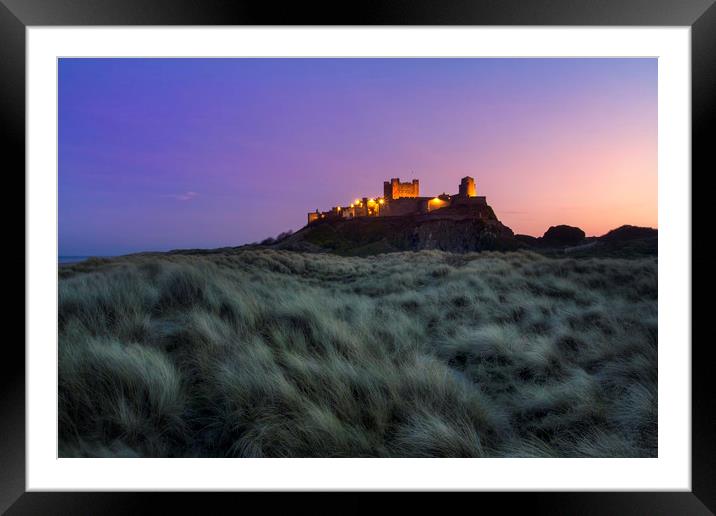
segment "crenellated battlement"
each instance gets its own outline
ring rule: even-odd
[[[414,179],[410,182],[401,183],[399,178],[391,178],[391,181],[384,181],[384,199],[389,201],[404,198],[415,198],[419,197],[419,179]]]

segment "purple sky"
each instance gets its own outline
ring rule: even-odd
[[[475,176],[479,195],[486,195],[499,218],[516,232],[540,235],[551,225],[563,223],[580,226],[589,234],[599,234],[624,223],[657,227],[657,59],[60,59],[59,70],[59,255],[111,255],[147,250],[238,245],[304,226],[307,211],[349,203],[358,196],[381,196],[384,178],[420,178],[422,195],[456,192],[460,177]]]

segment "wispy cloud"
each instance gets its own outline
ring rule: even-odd
[[[174,199],[180,201],[189,201],[193,199],[199,195],[197,192],[190,191],[179,194],[173,194],[163,196],[166,197]]]

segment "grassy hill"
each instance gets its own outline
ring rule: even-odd
[[[59,456],[346,457],[534,457],[649,457],[657,455],[657,264],[655,256],[632,259],[551,257],[529,252],[456,254],[437,251],[387,254],[362,258],[261,249],[192,254],[147,254],[61,266],[59,286]]]

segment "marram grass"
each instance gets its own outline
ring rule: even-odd
[[[427,251],[354,258],[261,249],[201,255],[140,255],[61,267],[59,288],[59,456],[194,457],[647,457],[657,456],[657,258],[623,259],[551,258],[529,252],[461,254]]]

